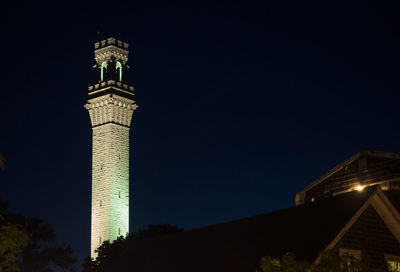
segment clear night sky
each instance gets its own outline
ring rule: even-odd
[[[399,7],[383,1],[370,2],[364,1],[343,5],[337,2],[317,1],[311,4],[278,1],[281,5],[255,5],[248,2],[221,1],[216,4],[195,4],[188,0],[183,6],[162,2],[133,1],[129,4],[108,3],[64,5],[54,1],[50,4],[26,3],[2,8],[0,18],[1,29],[0,102],[0,151],[7,159],[6,170],[0,172],[0,197],[10,201],[12,210],[40,217],[54,226],[60,240],[70,243],[81,258],[89,254],[91,174],[91,129],[88,111],[83,107],[87,98],[87,86],[94,83],[94,65],[93,43],[99,40],[112,36],[131,44],[128,80],[136,89],[135,96],[139,109],[135,111],[131,132],[131,231],[152,224],[170,223],[188,229],[227,221],[292,206],[297,191],[348,157],[362,149],[400,151],[399,65],[400,61]]]

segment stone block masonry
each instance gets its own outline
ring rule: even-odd
[[[92,217],[91,244],[92,252],[103,242],[106,240],[114,241],[119,235],[126,235],[129,231],[129,128],[116,124],[108,123],[93,128],[93,154],[92,171]]]
[[[133,113],[137,106],[134,104],[134,100],[111,94],[107,92],[103,95],[89,100],[85,107],[88,109],[92,125],[93,136],[92,165],[92,187],[91,250],[91,256],[96,258],[95,249],[102,244],[105,240],[113,241],[120,236],[125,236],[129,231],[129,129]]]

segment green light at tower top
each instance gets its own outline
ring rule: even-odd
[[[101,73],[100,77],[100,81],[103,81],[104,80],[104,76],[107,68],[107,62],[103,62],[101,65],[101,66],[100,70],[101,69],[100,73]]]
[[[122,66],[120,62],[118,60],[116,63],[116,69],[117,75],[119,79],[119,81],[122,81]]]

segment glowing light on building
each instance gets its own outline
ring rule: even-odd
[[[359,192],[364,190],[365,186],[359,185],[354,188],[358,191],[359,191]]]
[[[118,60],[116,63],[116,70],[118,74],[119,77],[119,81],[122,81],[122,66],[120,62]]]
[[[107,68],[107,62],[103,62],[101,65],[101,70],[100,81],[104,81],[104,74]]]

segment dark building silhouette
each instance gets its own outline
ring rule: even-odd
[[[243,219],[146,240],[135,240],[111,265],[109,271],[219,271],[256,271],[263,256],[280,257],[289,252],[294,254],[297,258],[311,262],[318,262],[321,253],[328,249],[343,255],[350,255],[367,261],[372,265],[382,265],[387,262],[393,268],[400,269],[400,193],[397,189],[396,178],[399,156],[395,153],[363,151],[350,158],[300,192],[306,196],[302,201],[298,201],[295,207]],[[332,190],[326,193],[328,187]]]

